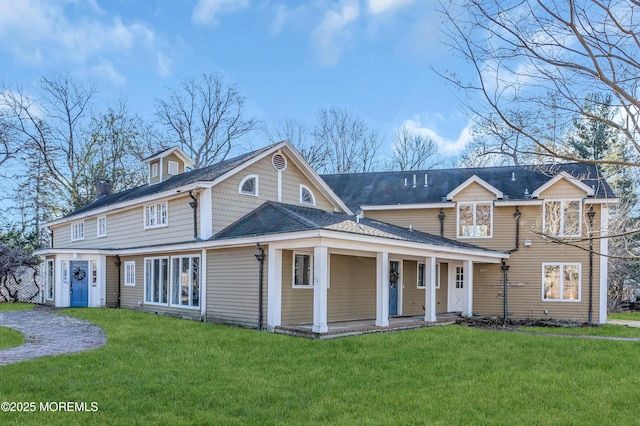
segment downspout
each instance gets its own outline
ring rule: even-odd
[[[508,273],[510,266],[506,264],[505,259],[502,259],[503,281],[504,305],[504,320],[507,321],[508,319]],[[514,215],[515,221],[515,245],[513,249],[506,251],[510,254],[519,250],[519,234],[521,213],[517,205]]]
[[[589,221],[588,237],[589,241],[589,299],[588,322],[590,324],[592,324],[593,318],[593,224],[595,213],[592,204],[587,214]]]
[[[256,247],[258,252],[255,256],[259,263],[259,275],[258,308],[258,330],[262,330],[263,310],[263,279],[264,261],[265,257],[264,250],[260,245],[260,243],[256,243]]]
[[[197,211],[198,203],[197,198],[193,195],[193,191],[189,191],[189,196],[190,196],[192,200],[189,204],[193,210],[193,218],[194,236],[194,240],[198,240],[197,225]]]
[[[121,268],[122,264],[121,259],[119,255],[115,255],[115,265],[118,269],[117,280],[118,287],[117,285],[118,290],[117,295],[117,308],[121,308]]]
[[[54,232],[53,228],[50,228],[50,248],[54,249]]]
[[[445,214],[442,208],[441,207],[438,217],[440,221],[440,235],[443,239],[444,237],[444,224]]]

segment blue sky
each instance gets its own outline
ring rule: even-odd
[[[114,101],[123,96],[128,98],[131,109],[148,119],[152,118],[155,99],[164,95],[182,77],[219,72],[248,98],[248,113],[266,122],[294,118],[312,125],[317,109],[335,106],[352,109],[387,134],[386,147],[390,145],[392,131],[405,123],[432,137],[438,143],[444,156],[457,155],[468,140],[468,121],[461,112],[453,89],[428,67],[463,69],[461,64],[440,40],[438,2],[430,0],[319,0],[312,1],[250,0],[138,1],[133,0],[0,0],[0,78],[6,83],[19,83],[28,91],[40,76],[52,72],[68,72],[81,81],[95,81],[103,101]]]

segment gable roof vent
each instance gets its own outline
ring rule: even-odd
[[[272,164],[275,169],[280,172],[285,170],[287,166],[287,162],[285,157],[281,154],[277,153],[272,156]]]

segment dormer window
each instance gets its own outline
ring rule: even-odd
[[[238,191],[241,194],[254,196],[258,196],[258,175],[249,175],[242,179],[240,183]]]
[[[315,199],[313,193],[309,188],[304,185],[300,185],[300,203],[306,205],[310,205],[314,206],[316,204]]]
[[[171,175],[177,175],[179,171],[178,162],[174,161],[168,161],[168,174]]]
[[[158,163],[153,163],[151,166],[151,175],[153,178],[158,177]]]

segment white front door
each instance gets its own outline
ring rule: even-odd
[[[455,263],[453,262],[449,264],[449,277],[448,312],[461,312],[464,306],[465,290],[464,271],[462,263]]]

